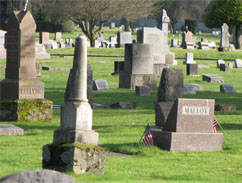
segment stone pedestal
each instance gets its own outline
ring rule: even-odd
[[[48,122],[52,120],[53,110],[53,104],[51,101],[44,99],[31,99],[33,100],[18,99],[14,100],[10,99],[1,99],[0,104],[0,121],[27,121],[31,122],[33,121]]]
[[[157,77],[155,75],[151,74],[132,74],[120,73],[119,76],[119,88],[124,88],[135,89],[135,86],[148,86],[152,89],[157,89]]]
[[[222,142],[223,134],[221,133],[181,133],[162,131],[151,131],[154,137],[154,142],[155,146],[157,146],[162,149],[174,152],[190,152],[209,151],[218,151],[222,150]]]
[[[73,172],[77,174],[84,173],[91,173],[104,174],[105,157],[105,153],[103,149],[101,147],[97,146],[88,145],[83,143],[78,143],[76,142],[72,144],[70,143],[45,145],[43,148],[43,154],[42,167],[46,169],[54,169],[58,171],[65,172]]]
[[[163,149],[171,151],[193,152],[204,151],[215,151],[222,150],[222,140],[223,134],[219,133],[213,133],[214,102],[214,100],[208,99],[190,99],[178,98],[173,105],[165,122],[162,131],[152,131],[155,146],[157,146]]]

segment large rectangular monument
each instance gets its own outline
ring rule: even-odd
[[[8,99],[12,100],[12,101],[10,106],[14,105],[21,106],[21,110],[25,109],[27,114],[31,115],[31,110],[35,111],[36,115],[32,116],[27,116],[23,118],[19,112],[20,107],[14,110],[5,108],[4,110],[9,110],[12,115],[8,116],[1,116],[2,120],[12,120],[12,116],[17,116],[13,119],[18,120],[41,120],[45,120],[49,121],[52,117],[52,102],[44,100],[44,83],[36,79],[36,75],[35,52],[35,35],[36,25],[34,19],[29,11],[14,11],[10,17],[8,21],[7,28],[7,61],[6,66],[5,79],[0,82],[0,99]],[[42,106],[45,109],[41,112],[38,106]],[[33,105],[35,109],[31,108],[27,109],[29,105]],[[46,117],[45,112],[49,113]],[[23,108],[26,103],[26,109]],[[50,110],[48,112],[44,110],[47,109]],[[4,107],[6,104],[1,103]],[[30,99],[32,100],[25,100]]]
[[[217,151],[222,150],[222,141],[223,133],[214,133],[213,130],[214,104],[214,100],[210,99],[188,99],[180,98],[176,100],[173,106],[162,131],[150,131],[154,136],[154,144],[162,149],[170,151],[179,151],[186,152],[190,151],[194,152],[203,151]]]
[[[119,74],[119,88],[126,88],[135,89],[135,86],[148,86],[152,89],[156,89],[156,77],[153,73],[153,45],[149,44],[144,44],[136,43],[134,44],[126,44],[125,47],[125,57],[124,68],[124,72]]]

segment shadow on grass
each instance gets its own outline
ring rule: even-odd
[[[242,124],[228,123],[223,123],[222,126],[224,130],[242,130]]]
[[[125,154],[132,155],[142,154],[142,148],[143,146],[137,142],[138,143],[132,143],[116,144],[101,144],[101,145],[105,150],[114,152],[121,153]]]

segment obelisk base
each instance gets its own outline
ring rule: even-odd
[[[98,146],[94,146],[82,143],[74,142],[76,143],[70,143],[56,144],[56,143],[45,145],[43,148],[43,154],[42,167],[45,169],[50,169],[65,172],[73,172],[77,174],[84,173],[93,173],[102,174],[104,173],[105,159],[105,153],[104,149]]]
[[[76,142],[89,144],[94,145],[98,145],[98,133],[92,130],[71,130],[59,129],[54,132],[54,138],[53,142],[56,143],[65,142],[69,142],[73,143]]]

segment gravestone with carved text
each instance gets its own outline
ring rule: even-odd
[[[7,106],[17,105],[22,107],[15,107],[15,111],[10,107],[7,109],[3,106],[7,105],[2,101],[1,106],[5,109],[3,110],[10,110],[9,118],[7,115],[5,120],[22,120],[33,121],[38,120],[48,121],[52,119],[52,102],[44,99],[44,83],[36,79],[36,75],[35,50],[35,35],[36,25],[34,19],[29,11],[14,11],[8,21],[7,28],[8,33],[7,36],[7,60],[6,65],[5,80],[0,81],[0,99],[9,99],[11,104]],[[28,111],[24,111],[31,116],[21,116],[18,110],[32,110],[32,112]],[[28,106],[32,105],[35,107],[27,107],[30,109],[25,109],[25,105]],[[43,108],[43,110],[37,107]],[[30,99],[32,100],[25,100]]]
[[[214,105],[215,101],[212,99],[192,99],[178,98],[173,105],[162,131],[151,131],[154,137],[154,144],[162,149],[170,151],[179,151],[186,152],[190,151],[194,152],[205,151],[217,151],[222,150],[222,141],[223,133],[214,133],[213,130]]]

